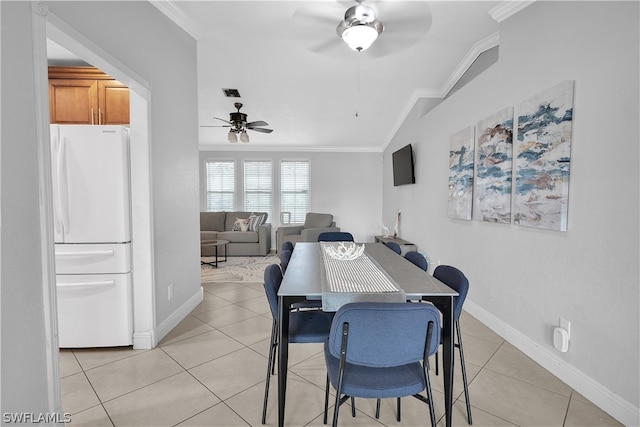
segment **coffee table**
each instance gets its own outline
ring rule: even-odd
[[[206,264],[216,268],[218,268],[218,248],[223,245],[225,250],[224,253],[224,262],[228,261],[227,255],[228,251],[228,247],[229,241],[225,240],[201,240],[201,246],[210,247],[215,247],[215,261],[209,262],[201,261],[201,265]]]

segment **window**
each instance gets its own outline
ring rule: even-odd
[[[282,161],[281,163],[281,212],[290,212],[290,223],[299,224],[304,223],[306,215],[309,209],[309,161]]]
[[[265,161],[244,161],[244,210],[251,212],[268,212],[267,223],[271,223],[272,213],[272,199],[272,162],[269,160]]]
[[[227,161],[206,161],[207,211],[235,211],[235,161],[231,160]]]

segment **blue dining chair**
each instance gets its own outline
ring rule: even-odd
[[[385,245],[389,248],[395,252],[400,255],[401,253],[401,248],[399,244],[395,242],[386,242]]]
[[[331,325],[332,313],[327,313],[320,310],[303,310],[291,312],[289,318],[289,343],[321,343],[326,341],[328,337]],[[278,327],[278,298],[277,294],[283,278],[280,266],[276,264],[272,264],[265,269],[264,276],[264,288],[269,304],[272,316],[272,327],[263,405],[262,420],[263,425],[266,421],[266,416],[270,379],[275,367],[274,362],[276,356]]]
[[[420,253],[418,252],[413,251],[405,253],[405,258],[420,268],[424,271],[427,271],[428,267],[428,262],[426,258]]]
[[[279,256],[280,262],[280,266],[283,274],[285,273],[291,257],[292,253],[290,250],[284,250],[280,252]]]
[[[428,357],[437,351],[440,340],[440,313],[432,304],[398,303],[360,302],[346,304],[339,309],[333,320],[328,340],[325,344],[324,351],[327,368],[327,377],[325,393],[324,424],[327,420],[330,383],[336,390],[336,396],[332,426],[337,426],[340,405],[349,399],[355,397],[370,398],[398,398],[398,410],[401,396],[413,396],[429,405],[431,425],[436,425],[431,388],[428,372]],[[379,404],[375,415],[379,416]],[[400,411],[396,416],[400,422]],[[420,394],[426,389],[426,396]],[[352,408],[352,416],[356,413]]]
[[[294,247],[293,243],[289,241],[286,241],[282,244],[282,248],[281,248],[284,252],[284,250],[288,250],[292,252],[293,252],[294,248]]]
[[[319,242],[324,241],[339,242],[343,241],[344,242],[353,242],[354,240],[353,235],[348,232],[324,232],[319,234],[318,239]]]
[[[454,342],[454,347],[458,348],[461,362],[461,367],[464,390],[467,411],[468,423],[472,424],[471,406],[470,404],[468,386],[461,332],[459,319],[461,314],[464,302],[468,293],[469,286],[469,282],[465,275],[458,269],[452,266],[444,265],[439,265],[434,269],[433,277],[439,280],[451,288],[458,292],[459,296],[454,299],[454,305],[453,318],[457,339],[457,343]],[[436,365],[435,371],[438,376],[438,355],[436,351],[435,361]]]

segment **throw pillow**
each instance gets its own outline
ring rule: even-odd
[[[246,219],[236,218],[232,231],[247,231],[248,229],[249,223],[249,219]]]
[[[248,231],[257,231],[257,228],[259,224],[259,216],[253,214],[249,216],[248,221]]]

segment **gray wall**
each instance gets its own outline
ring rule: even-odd
[[[281,160],[310,160],[310,190],[311,194],[310,207],[311,212],[332,213],[337,226],[344,230],[352,233],[357,241],[373,241],[373,236],[381,233],[380,213],[382,208],[382,153],[352,153],[299,152],[277,151],[265,152],[253,151],[249,152],[231,151],[200,151],[201,165],[201,195],[200,204],[201,210],[206,210],[206,199],[205,164],[206,160],[236,160],[236,170],[240,177],[243,160],[254,160],[271,159],[274,164],[274,192],[276,196],[274,200],[273,230],[272,246],[275,250],[275,230],[280,224],[279,200],[277,196],[279,192],[279,164]],[[235,190],[241,192],[243,188],[239,187]],[[238,205],[238,210],[243,207]]]
[[[156,326],[166,320],[200,290],[199,250],[197,96],[196,79],[196,42],[147,2],[46,2],[49,10],[151,84],[151,169],[153,188],[152,200],[155,267]],[[32,42],[32,18],[29,2],[2,2],[2,10],[2,154],[1,161],[2,227],[1,231],[2,325],[2,411],[47,412],[52,409],[47,401],[46,356],[42,272],[37,151],[35,126],[34,65]],[[174,284],[174,298],[167,302],[167,285]]]
[[[1,100],[1,144],[0,183],[2,228],[1,233],[1,346],[1,402],[2,412],[48,412],[57,408],[49,407],[47,381],[45,327],[40,242],[39,187],[35,121],[33,55],[31,43],[31,15],[29,2],[10,3],[1,1],[2,34],[1,45]]]
[[[397,209],[402,209],[401,236],[418,244],[432,262],[458,266],[469,276],[471,287],[466,308],[491,326],[595,402],[629,425],[638,424],[639,381],[639,171],[639,52],[639,2],[536,2],[500,24],[500,60],[422,118],[417,104],[384,153],[383,217],[390,222]],[[515,226],[448,219],[447,214],[448,149],[451,135],[504,108],[518,103],[565,80],[575,80],[573,137],[567,233]],[[391,184],[391,152],[411,141],[417,156],[417,184],[395,188]],[[552,346],[552,330],[561,315],[572,322],[570,350],[559,354]]]

